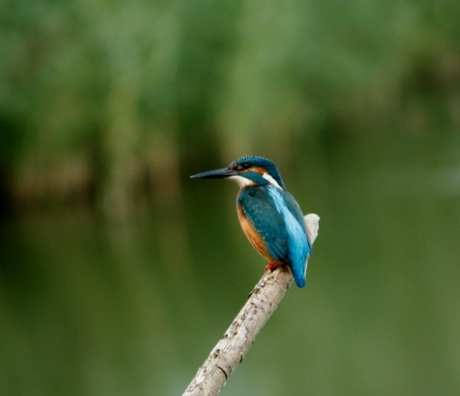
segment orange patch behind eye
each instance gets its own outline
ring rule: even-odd
[[[254,167],[249,168],[248,170],[249,172],[249,170],[259,174],[262,175],[267,171],[262,168],[254,166]]]

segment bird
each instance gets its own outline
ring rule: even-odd
[[[191,176],[191,178],[218,178],[229,179],[237,183],[239,190],[237,197],[237,214],[242,230],[252,245],[269,263],[265,270],[273,270],[281,266],[288,266],[298,287],[303,288],[306,284],[306,274],[308,260],[311,254],[312,246],[308,236],[305,221],[300,207],[296,200],[287,190],[275,163],[266,158],[258,156],[243,156],[233,161],[228,167],[199,173]]]

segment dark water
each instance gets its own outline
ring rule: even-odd
[[[292,288],[222,392],[226,395],[459,395],[460,383],[460,161],[458,141],[438,141],[415,144],[343,146],[326,155],[319,152],[305,153],[305,169],[282,169],[286,183],[306,212],[317,212],[321,217],[320,232],[309,267],[307,288]],[[182,202],[165,207],[159,204],[141,210],[125,223],[109,223],[83,209],[21,215],[2,223],[0,247],[0,395],[180,395],[200,365],[235,316],[266,264],[246,241],[237,223],[234,205],[237,187],[226,181],[185,181]]]

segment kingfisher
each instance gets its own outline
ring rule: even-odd
[[[288,266],[298,287],[305,287],[306,279],[307,263],[311,253],[311,246],[302,212],[299,205],[291,194],[286,190],[285,185],[276,166],[271,160],[257,156],[243,156],[232,162],[228,167],[195,174],[190,178],[225,178],[235,181],[240,189],[237,196],[237,212],[239,221],[244,233],[254,248],[265,258],[270,261],[265,270],[273,270],[280,266]]]

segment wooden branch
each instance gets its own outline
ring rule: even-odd
[[[247,352],[254,342],[257,335],[275,310],[294,280],[288,267],[279,267],[273,271],[266,271],[249,296],[248,300],[218,343],[213,349],[183,394],[183,396],[212,396],[217,395],[239,363],[241,363]],[[305,218],[309,238],[312,244],[317,237],[319,224],[319,217],[315,214],[308,214]]]

